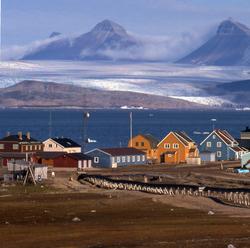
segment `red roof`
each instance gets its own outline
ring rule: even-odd
[[[145,155],[145,153],[140,150],[139,150],[135,148],[128,147],[125,147],[121,148],[108,148],[100,149],[100,150],[105,152],[106,153],[110,154],[112,156],[118,156],[135,155]]]
[[[237,141],[225,130],[216,130],[215,132],[226,144],[231,145],[232,143],[236,143],[237,145]]]

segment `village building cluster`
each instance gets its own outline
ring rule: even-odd
[[[96,148],[85,153],[82,152],[82,147],[74,141],[69,138],[50,138],[44,141],[39,141],[32,137],[30,133],[23,134],[21,131],[13,135],[8,133],[0,141],[0,166],[8,166],[8,164],[13,167],[13,161],[17,165],[22,165],[24,161],[33,163],[39,168],[43,165],[48,167],[57,168],[74,168],[80,170],[96,167],[103,168],[114,168],[132,165],[159,164],[187,164],[198,165],[209,162],[235,160],[242,160],[242,167],[250,163],[250,130],[248,127],[242,131],[239,139],[235,139],[228,131],[216,129],[212,131],[199,145],[189,136],[183,131],[170,131],[161,141],[150,134],[138,134],[130,139],[127,147],[107,148]]]

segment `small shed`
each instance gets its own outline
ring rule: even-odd
[[[48,171],[48,167],[46,165],[40,164],[35,164],[33,168],[34,168],[34,176],[36,181],[45,180],[49,177],[47,177]]]
[[[242,155],[241,160],[241,165],[242,167],[247,166],[249,166],[250,160],[250,152],[247,153]]]
[[[202,162],[215,162],[216,160],[216,154],[215,152],[207,151],[201,151],[200,153],[200,157]]]
[[[31,163],[23,160],[10,160],[12,161],[8,161],[7,167],[8,165],[8,171],[13,174],[14,179],[23,179],[25,176],[29,166],[32,168],[34,175],[36,181],[47,179],[47,171],[48,167],[46,165],[40,164],[29,164]]]
[[[0,152],[0,166],[7,166],[9,160],[10,161],[15,161],[26,160],[28,155],[26,154],[28,153],[12,152]]]

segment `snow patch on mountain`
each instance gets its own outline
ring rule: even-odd
[[[202,97],[194,96],[169,96],[176,99],[180,99],[195,103],[203,104],[203,105],[219,107],[223,105],[228,104],[233,105],[233,103],[227,100],[223,99],[219,97],[207,96]]]

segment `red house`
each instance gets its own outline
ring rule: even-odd
[[[34,162],[52,167],[71,168],[80,168],[78,169],[87,168],[91,168],[92,166],[92,158],[82,153],[76,153],[56,152],[39,152],[35,154],[34,153],[33,158]]]
[[[43,151],[43,143],[31,137],[30,133],[28,131],[26,135],[23,135],[22,132],[18,132],[18,134],[16,135],[10,135],[10,133],[7,134],[5,138],[0,139],[0,152],[2,153],[7,152],[12,153],[10,152],[17,153],[31,153],[41,151]]]

